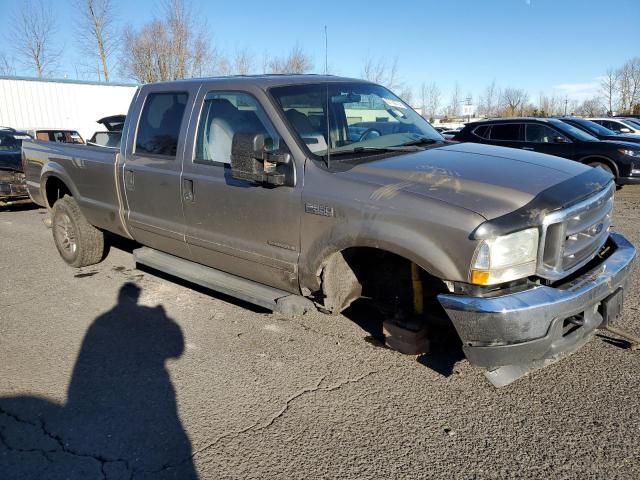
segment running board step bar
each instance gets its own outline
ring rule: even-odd
[[[148,247],[142,247],[133,251],[134,258],[137,263],[216,291],[285,315],[301,315],[309,311],[316,310],[313,302],[307,298],[261,284],[209,267],[165,253]]]

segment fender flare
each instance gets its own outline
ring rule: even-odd
[[[467,272],[461,272],[451,257],[451,253],[433,242],[427,237],[414,230],[400,226],[383,226],[374,232],[362,222],[361,227],[361,233],[355,237],[348,232],[332,230],[320,237],[307,249],[309,253],[301,260],[299,273],[301,288],[317,292],[321,287],[321,275],[322,271],[332,255],[353,248],[372,248],[391,253],[415,263],[433,277],[444,280],[449,278],[452,272],[456,272],[455,276],[461,278],[466,277]],[[366,222],[369,226],[374,226],[372,222]]]
[[[52,208],[48,201],[46,193],[46,184],[51,178],[55,178],[63,183],[68,189],[76,200],[79,200],[80,195],[75,185],[62,166],[56,162],[49,161],[43,168],[41,173],[40,190],[41,195],[42,195],[48,209]]]

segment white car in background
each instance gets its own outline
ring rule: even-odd
[[[592,121],[601,125],[619,134],[640,134],[640,124],[636,123],[635,119],[605,117],[601,118],[588,118],[588,120]]]

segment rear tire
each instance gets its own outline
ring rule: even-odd
[[[55,245],[64,261],[71,266],[78,268],[95,264],[102,260],[105,250],[104,234],[87,222],[74,198],[65,195],[62,199],[55,202],[52,211],[52,228]]]

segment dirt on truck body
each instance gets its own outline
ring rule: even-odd
[[[454,326],[468,360],[487,369],[489,379],[496,385],[506,384],[533,367],[542,366],[576,350],[618,315],[635,249],[623,236],[610,231],[615,186],[609,173],[576,162],[527,151],[477,144],[451,144],[393,93],[374,83],[332,76],[276,75],[189,80],[145,85],[138,90],[127,113],[119,150],[28,141],[23,145],[31,198],[52,210],[54,241],[64,261],[77,268],[102,260],[105,230],[135,240],[144,246],[133,253],[140,263],[279,312],[298,314],[313,308],[337,314],[360,298],[368,298],[384,317],[388,344],[408,354],[424,350],[439,327]]]

